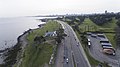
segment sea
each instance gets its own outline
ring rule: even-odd
[[[38,28],[38,25],[41,24],[45,23],[46,22],[42,22],[38,19],[42,19],[46,17],[36,17],[38,18],[34,17],[13,17],[11,18],[0,18],[0,50],[4,50],[4,49],[12,47],[15,45],[16,45],[17,42],[17,38],[21,35],[26,31],[29,29],[33,29]],[[0,65],[3,61],[2,57],[1,56],[0,59]]]

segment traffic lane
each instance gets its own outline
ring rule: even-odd
[[[75,60],[77,66],[80,67],[80,66],[84,67],[88,67],[88,65],[86,65],[86,61],[84,61],[84,59],[82,58],[84,58],[82,54],[79,50],[78,45],[77,47],[78,42],[76,40],[74,36],[74,33],[73,35],[71,31],[70,33],[70,39],[72,39],[71,42],[72,40],[72,45],[73,53]],[[69,30],[71,30],[70,28]],[[81,62],[81,60],[82,60],[82,61]]]
[[[91,67],[87,58],[81,45],[81,43],[79,48],[81,48],[80,51],[82,51],[83,57],[85,58],[82,58],[86,61],[87,61],[85,65],[89,65],[86,67]],[[69,27],[75,37],[75,39],[76,37],[78,42],[79,40],[76,35],[72,28],[67,24],[63,22],[61,22],[64,26],[64,24],[67,25]]]
[[[114,67],[117,67],[118,63],[117,57],[115,56],[105,54],[102,52],[102,48],[100,42],[99,43],[99,38],[94,38],[90,36],[88,37],[91,41],[91,45],[90,50],[91,56],[100,61],[103,62],[105,61],[106,62]]]
[[[69,58],[68,56],[70,66],[68,67],[74,67],[72,55],[72,51],[71,44],[70,31],[68,27],[66,25],[66,28],[68,32],[67,34],[70,36],[66,38],[68,38],[67,41],[68,39],[68,44],[67,45],[69,49],[68,51],[69,55]]]
[[[71,29],[69,28],[68,28],[71,32],[70,31],[70,36],[71,38],[69,39],[72,39],[71,42],[72,40],[73,52],[75,59],[75,61],[77,66],[79,67],[83,66],[81,67],[90,67],[85,63],[87,63],[84,58],[84,57],[81,52],[78,46],[77,45],[78,43]],[[68,25],[65,26],[70,27]]]
[[[64,64],[63,67],[68,67],[68,64],[66,62],[66,57],[68,57],[68,53],[67,48],[65,44],[65,38],[64,41],[64,58],[63,56],[64,60]]]
[[[80,44],[79,43],[71,33],[72,38],[71,36],[72,40],[72,45],[75,58],[76,66],[79,67],[90,67],[85,63],[88,63],[84,60],[84,56],[83,56],[81,51],[80,51],[79,47]],[[78,43],[79,45],[77,45]]]
[[[68,27],[65,27],[65,31],[67,34],[68,35],[66,38],[65,36],[65,49],[66,47],[65,54],[66,52],[65,64],[64,66],[67,67],[73,67],[74,66],[72,62],[73,62],[72,57],[71,51],[70,38],[68,36],[71,36],[69,34],[69,32],[66,28]],[[66,59],[68,58],[68,63],[66,63],[67,60]]]

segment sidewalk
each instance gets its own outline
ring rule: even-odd
[[[58,46],[56,58],[54,67],[63,67],[63,63],[65,62],[63,62],[64,50],[64,45],[62,40],[62,43]]]

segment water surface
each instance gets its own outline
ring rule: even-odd
[[[10,47],[14,46],[17,42],[17,37],[20,35],[25,31],[31,28],[32,29],[36,28],[39,26],[37,25],[41,23],[41,21],[37,20],[35,19],[37,18],[29,17],[17,17],[15,18],[0,18],[0,50]]]

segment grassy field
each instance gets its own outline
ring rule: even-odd
[[[118,25],[116,25],[116,21],[114,17],[112,20],[112,21],[106,23],[101,26],[99,26],[94,23],[88,18],[87,17],[81,25],[79,25],[79,27],[81,31],[81,32],[90,31],[95,31],[108,32],[114,32],[114,28]]]
[[[53,50],[55,46],[55,42],[54,38],[50,37],[52,38],[46,38],[49,39],[45,42],[41,44],[35,44],[33,40],[34,40],[35,36],[39,36],[44,35],[46,31],[54,31],[58,29],[58,28],[62,26],[58,23],[54,21],[49,21],[43,28],[34,30],[34,31],[27,36],[28,42],[28,44],[25,50],[22,63],[20,66],[21,67],[42,67],[46,66],[50,67],[49,63],[48,65],[52,52],[53,54]]]
[[[79,25],[79,27],[81,32],[91,31],[95,31],[106,32],[115,32],[115,27],[117,27],[116,22],[117,21],[114,17],[112,20],[112,21],[106,23],[101,26],[99,26],[94,23],[88,18],[87,17],[81,25]],[[114,34],[108,33],[106,34],[105,32],[105,34],[111,43],[112,43],[113,47],[115,47],[116,48],[114,36],[116,35]]]
[[[79,27],[81,32],[92,31],[98,31],[98,30],[100,27],[94,23],[88,18],[87,17],[81,25],[79,25]]]

